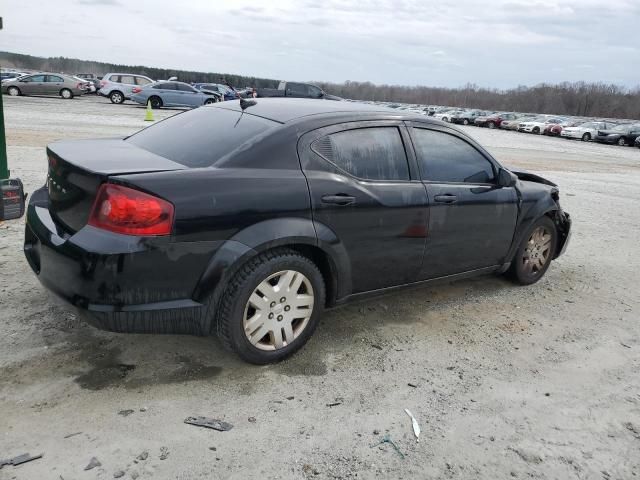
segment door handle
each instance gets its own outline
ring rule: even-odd
[[[343,206],[350,205],[355,203],[355,197],[344,194],[337,194],[335,195],[326,195],[321,197],[322,203],[330,204],[334,204]]]
[[[456,195],[448,194],[444,194],[442,195],[436,195],[434,198],[435,202],[442,203],[446,203],[451,204],[449,203],[454,203],[458,200]]]

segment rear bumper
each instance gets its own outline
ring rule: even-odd
[[[141,333],[180,333],[201,335],[209,333],[208,323],[204,319],[204,305],[191,298],[211,257],[221,242],[176,242],[168,238],[146,238],[115,234],[87,226],[70,236],[56,224],[48,209],[46,190],[40,189],[33,194],[27,210],[24,249],[26,259],[42,285],[76,307],[84,319],[99,328],[118,332]]]

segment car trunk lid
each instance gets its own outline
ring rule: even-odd
[[[49,209],[53,217],[65,230],[74,233],[86,225],[99,187],[111,177],[124,174],[181,170],[187,167],[138,147],[121,139],[101,139],[99,140],[62,141],[47,146],[47,154],[49,164],[47,182],[49,197]]]

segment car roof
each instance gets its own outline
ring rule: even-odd
[[[281,123],[287,123],[303,117],[314,115],[327,115],[343,113],[377,113],[389,115],[408,117],[420,116],[419,114],[403,113],[397,109],[354,102],[296,98],[261,98],[255,99],[256,104],[248,108],[245,112]],[[241,112],[240,102],[234,101],[228,101],[209,106],[209,108],[221,108]]]

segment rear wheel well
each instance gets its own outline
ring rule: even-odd
[[[326,306],[329,307],[335,305],[337,294],[337,278],[336,269],[330,257],[320,248],[312,245],[303,244],[284,245],[285,248],[289,248],[296,251],[310,260],[318,267],[323,277],[325,283],[326,297]]]

